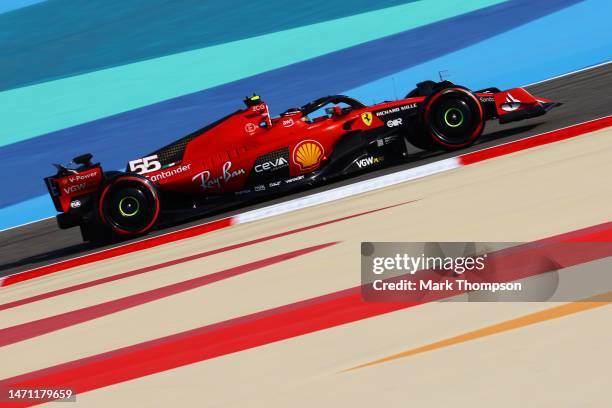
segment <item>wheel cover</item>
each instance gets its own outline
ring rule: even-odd
[[[454,128],[458,127],[462,125],[464,121],[464,115],[459,109],[455,108],[450,108],[445,111],[444,116],[444,120],[447,126]]]
[[[120,199],[118,207],[121,215],[125,217],[133,217],[139,212],[140,208],[140,204],[138,200],[134,197],[130,196],[127,196]]]

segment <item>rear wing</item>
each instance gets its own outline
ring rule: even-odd
[[[74,162],[82,165],[76,169],[72,169],[62,165],[55,165],[58,170],[57,174],[45,178],[44,180],[56,210],[59,212],[67,212],[71,209],[76,209],[81,207],[85,203],[86,197],[97,190],[102,182],[104,177],[102,169],[99,163],[91,164],[91,155],[83,155],[74,159]]]

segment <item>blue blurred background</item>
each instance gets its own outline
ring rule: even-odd
[[[122,169],[128,159],[136,158],[240,107],[242,97],[253,92],[260,93],[276,113],[326,94],[345,93],[369,103],[404,96],[419,80],[436,79],[442,70],[446,78],[472,88],[519,86],[611,60],[612,31],[608,28],[612,7],[610,0],[381,0],[377,1],[349,0],[294,2],[275,0],[242,1],[160,0],[5,0],[0,3],[0,175],[0,230],[55,215],[41,178],[53,173],[52,162],[67,162],[78,154],[91,151],[106,169]]]

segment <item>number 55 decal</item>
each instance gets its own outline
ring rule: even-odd
[[[135,172],[139,174],[143,174],[159,170],[162,167],[160,162],[157,160],[159,156],[155,155],[145,157],[141,159],[133,160],[128,163],[129,169],[130,171]]]

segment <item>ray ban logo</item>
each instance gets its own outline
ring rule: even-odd
[[[245,170],[242,168],[235,170],[232,169],[232,161],[228,161],[223,164],[221,175],[216,177],[212,177],[211,171],[206,170],[196,175],[192,178],[192,182],[198,180],[203,189],[221,188],[221,186],[236,177],[246,174]]]

